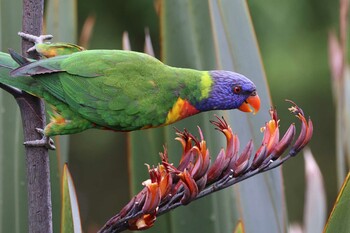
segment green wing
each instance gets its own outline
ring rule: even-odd
[[[186,77],[189,71],[173,68],[165,65],[156,59],[144,54],[135,52],[114,50],[89,50],[66,56],[60,56],[32,63],[13,71],[14,76],[32,75],[54,96],[69,105],[71,109],[80,114],[85,118],[101,126],[117,130],[132,130],[164,124],[167,114],[183,91],[189,93],[199,81],[202,73],[195,71],[194,78],[190,79]]]

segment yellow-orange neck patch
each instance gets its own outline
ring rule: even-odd
[[[165,124],[170,124],[185,118],[198,113],[199,111],[186,100],[183,99],[179,97],[175,104],[174,104],[172,108],[168,113]]]

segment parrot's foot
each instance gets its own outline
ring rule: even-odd
[[[36,131],[40,134],[42,135],[42,139],[38,140],[28,141],[24,142],[25,147],[26,146],[41,147],[46,147],[46,148],[51,150],[55,150],[56,148],[54,144],[54,141],[49,137],[44,134],[44,130],[39,128],[36,128]]]
[[[51,35],[44,35],[36,36],[29,34],[21,32],[18,32],[18,35],[24,39],[25,39],[34,43],[35,45],[32,47],[27,50],[27,52],[37,51],[35,46],[37,44],[41,44],[45,42],[46,40],[50,40],[54,37]]]

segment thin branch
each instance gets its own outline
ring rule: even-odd
[[[52,233],[52,212],[51,199],[50,176],[48,150],[44,147],[25,147],[26,159],[27,186],[28,198],[28,217],[29,227],[28,232],[33,233]],[[35,97],[24,92],[19,95],[14,95],[19,106],[22,118],[24,134],[24,140],[28,141],[40,139],[41,136],[34,130],[37,128],[44,128],[46,121],[45,110],[43,101]],[[44,0],[23,0],[23,8],[22,31],[34,35],[40,35],[42,30]],[[25,57],[27,55],[26,51],[32,46],[32,43],[24,40],[22,40],[22,53]],[[33,53],[28,57],[36,59],[39,58],[38,54]]]

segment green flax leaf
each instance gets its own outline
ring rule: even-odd
[[[255,35],[246,1],[240,1],[216,0],[214,1],[209,1],[210,9],[210,15],[214,32],[214,38],[218,65],[220,69],[234,70],[247,76],[256,84],[261,101],[261,112],[255,115],[243,114],[241,112],[233,111],[228,112],[229,119],[228,122],[239,136],[241,143],[247,143],[249,139],[253,138],[255,146],[259,146],[262,136],[258,130],[268,118],[268,110],[271,105],[271,101]],[[276,169],[265,174],[250,179],[239,184],[232,195],[240,198],[238,204],[241,216],[245,224],[247,232],[282,232],[286,231],[286,214],[282,184],[281,169]]]
[[[343,108],[344,114],[344,124],[346,125],[342,125],[341,122],[336,122],[337,126],[339,124],[338,128],[339,127],[343,127],[345,132],[342,136],[343,138],[336,139],[344,142],[345,141],[350,137],[350,91],[350,69],[349,65],[347,65],[345,71],[343,82],[344,82],[344,110]],[[345,150],[347,151],[346,156],[347,166],[349,169],[350,165],[350,143],[345,143]],[[338,104],[336,108],[340,108]]]
[[[304,233],[316,233],[321,232],[324,227],[325,222],[326,218],[326,197],[322,174],[310,150],[311,149],[305,149],[304,153],[305,165],[306,187],[305,199],[304,216]]]
[[[326,225],[324,231],[324,233],[331,233],[335,232],[340,233],[345,233],[349,231],[350,227],[350,220],[349,222],[350,215],[350,211],[349,207],[350,203],[350,173],[348,173],[348,174],[339,193],[335,203],[332,211],[329,217]]]
[[[61,233],[80,233],[82,232],[80,216],[77,198],[73,181],[67,165],[64,165],[62,180],[62,204],[61,229]]]

